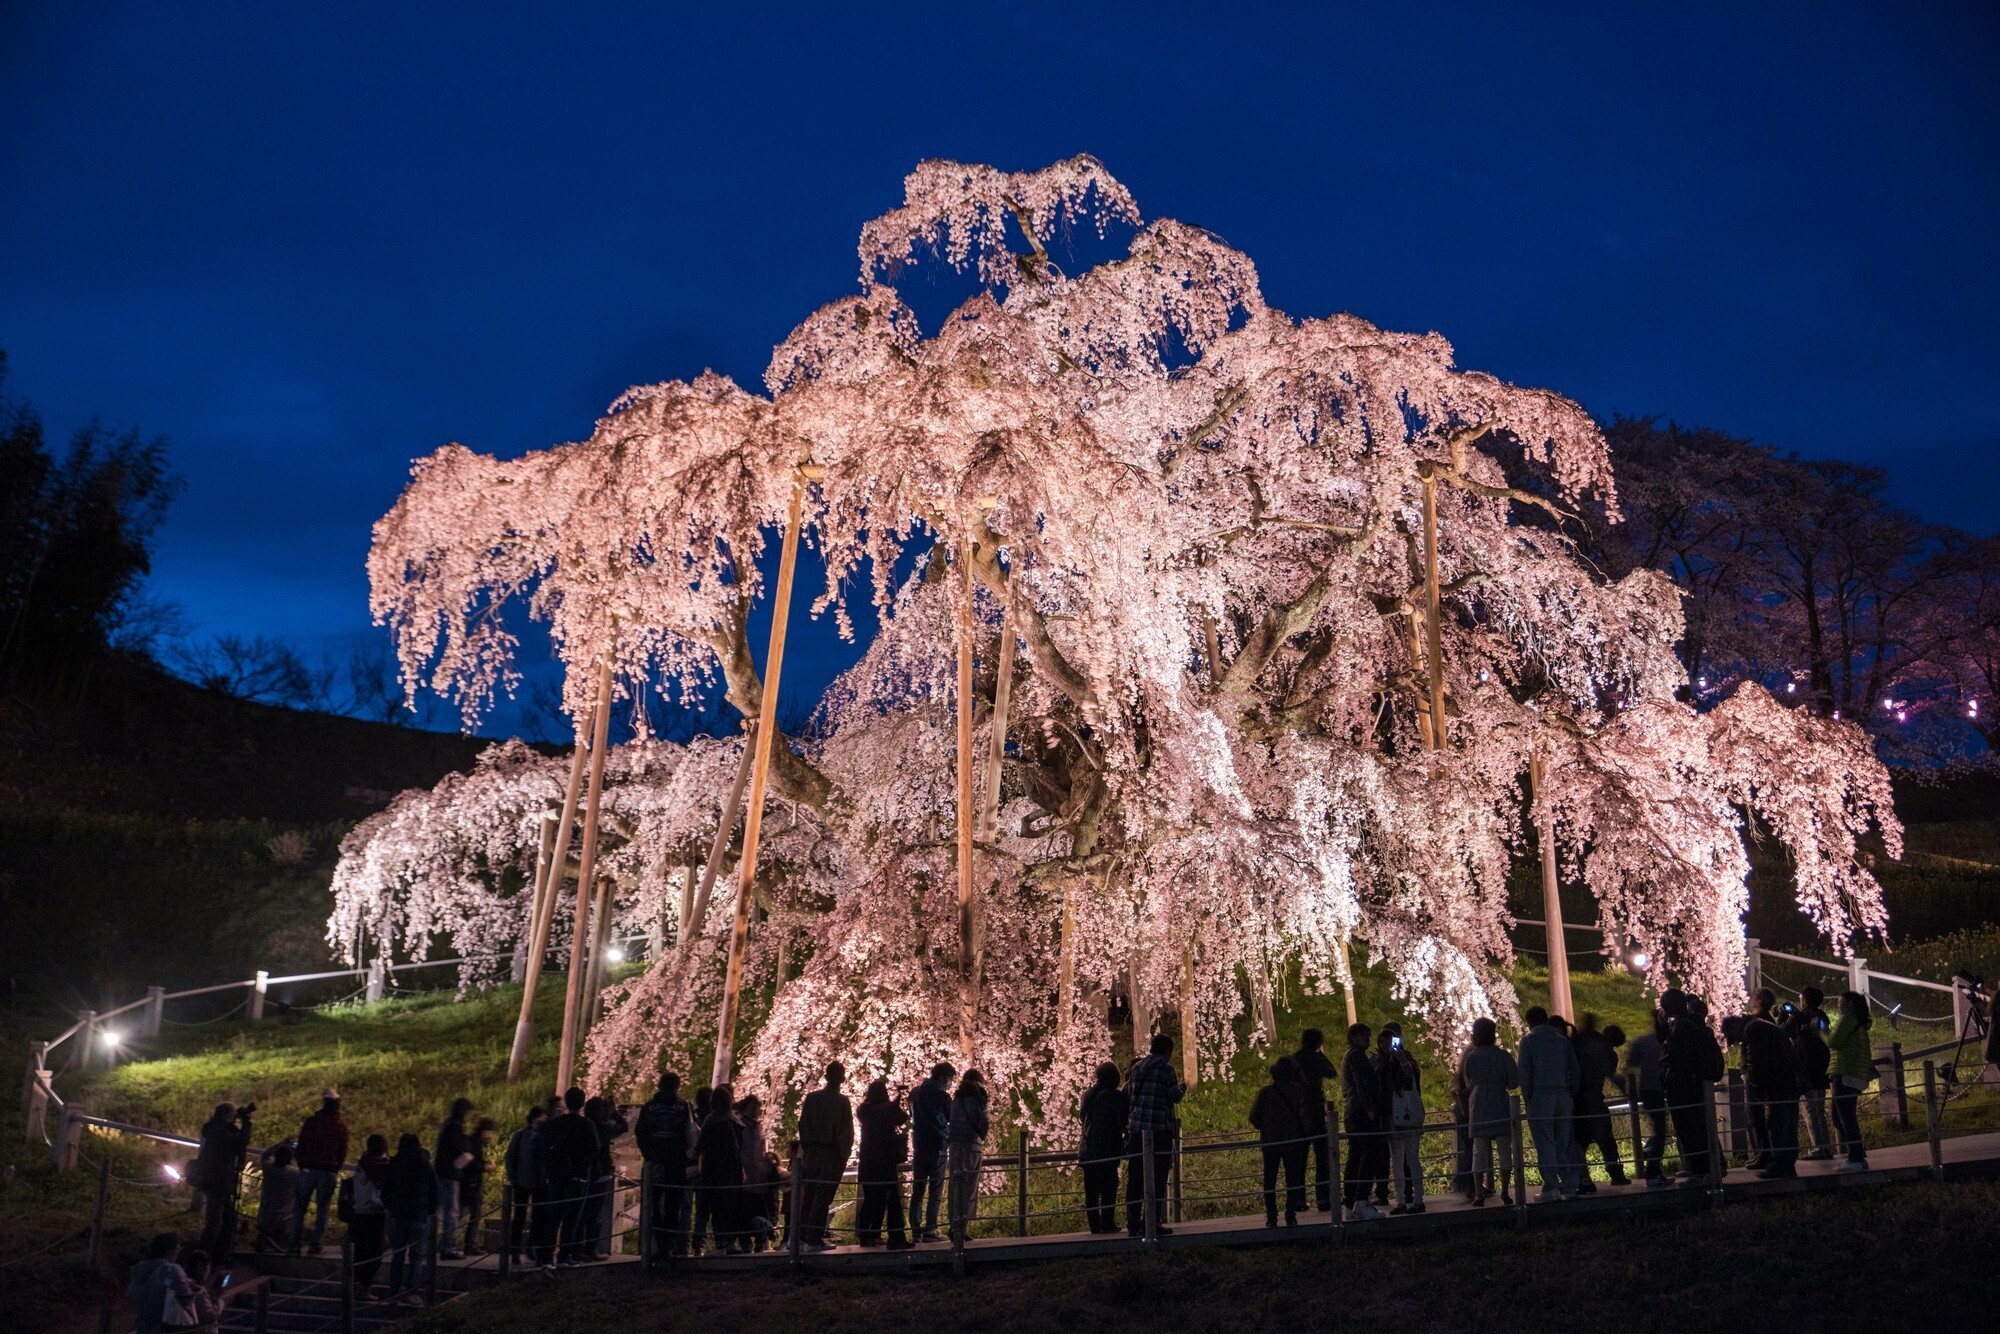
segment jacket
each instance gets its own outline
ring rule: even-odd
[[[551,1184],[584,1179],[591,1176],[600,1146],[597,1128],[578,1112],[567,1112],[545,1121],[543,1131],[545,1169]]]
[[[1313,1134],[1325,1130],[1327,1094],[1324,1081],[1338,1077],[1338,1072],[1322,1050],[1306,1051],[1302,1050],[1294,1053],[1292,1058],[1302,1074],[1306,1101],[1306,1115]]]
[[[389,1217],[402,1222],[415,1222],[436,1212],[439,1198],[439,1180],[428,1157],[418,1150],[408,1157],[400,1154],[390,1160],[387,1186],[383,1193],[385,1208]]]
[[[1591,1115],[1606,1111],[1605,1082],[1616,1076],[1618,1065],[1617,1051],[1599,1031],[1579,1031],[1572,1041],[1579,1065],[1580,1081],[1574,1111],[1579,1115]]]
[[[1085,1162],[1117,1157],[1122,1154],[1130,1111],[1129,1100],[1121,1088],[1095,1085],[1084,1094],[1079,1110],[1082,1127],[1079,1160]]]
[[[191,1183],[206,1192],[222,1192],[232,1188],[248,1144],[248,1131],[234,1120],[219,1120],[212,1117],[202,1128]]]
[[[462,1120],[448,1120],[441,1125],[435,1144],[433,1159],[438,1177],[442,1180],[457,1181],[461,1176],[460,1157],[475,1153],[475,1148]]]
[[[302,1170],[337,1171],[346,1163],[349,1146],[349,1128],[339,1112],[322,1109],[306,1118],[301,1125],[296,1141],[296,1161]]]
[[[365,1154],[358,1160],[353,1178],[353,1210],[356,1215],[381,1215],[386,1213],[386,1190],[390,1181],[392,1159],[387,1156],[370,1156]]]
[[[167,1294],[170,1290],[185,1304],[192,1305],[193,1285],[178,1263],[163,1259],[147,1259],[133,1265],[128,1278],[127,1298],[136,1314],[136,1327],[140,1334],[155,1334],[164,1329],[162,1318]]]
[[[1260,1142],[1268,1146],[1297,1147],[1314,1133],[1307,1119],[1307,1086],[1301,1081],[1274,1081],[1259,1090],[1252,1103],[1248,1118],[1251,1125],[1258,1130]]]
[[[700,1185],[711,1187],[737,1186],[743,1184],[743,1167],[741,1149],[741,1124],[731,1112],[713,1112],[703,1124],[697,1143]]]
[[[1186,1092],[1186,1086],[1175,1073],[1168,1057],[1149,1054],[1134,1064],[1128,1075],[1125,1087],[1129,1100],[1128,1125],[1128,1147],[1138,1144],[1141,1131],[1171,1132],[1177,1123],[1175,1108]],[[1156,1143],[1156,1152],[1164,1152],[1168,1145]]]
[[[1343,1102],[1345,1106],[1345,1128],[1349,1131],[1366,1132],[1387,1129],[1387,1110],[1378,1071],[1367,1049],[1350,1047],[1343,1060],[1341,1073]]]
[[[880,1102],[865,1102],[855,1111],[860,1130],[859,1140],[858,1171],[863,1182],[878,1182],[888,1179],[909,1157],[908,1139],[904,1128],[909,1120],[908,1114],[894,1101],[885,1100]]]
[[[951,1106],[951,1095],[942,1082],[928,1077],[911,1092],[910,1107],[914,1152],[920,1156],[933,1156],[943,1151],[947,1136]]]
[[[1795,1049],[1790,1039],[1774,1020],[1760,1015],[1752,1017],[1744,1027],[1742,1039],[1744,1073],[1747,1089],[1753,1099],[1760,1101],[1788,1101],[1796,1099],[1802,1092]]]
[[[768,1185],[775,1176],[767,1158],[762,1128],[759,1120],[738,1115],[740,1124],[739,1139],[744,1184],[753,1186]]]
[[[1582,1075],[1574,1044],[1552,1025],[1545,1023],[1532,1028],[1522,1037],[1517,1062],[1519,1084],[1525,1098],[1541,1093],[1562,1092],[1574,1096],[1581,1087]]]
[[[988,1093],[983,1085],[962,1083],[953,1098],[946,1142],[953,1144],[983,1144],[989,1134]]]
[[[1670,1101],[1681,1104],[1691,1101],[1698,1095],[1700,1083],[1721,1080],[1724,1072],[1722,1053],[1713,1033],[1703,1021],[1685,1015],[1673,1020],[1664,1044],[1663,1067],[1663,1082]]]
[[[1626,1072],[1637,1076],[1639,1088],[1642,1094],[1654,1094],[1664,1096],[1664,1046],[1657,1032],[1647,1031],[1632,1040],[1628,1046],[1624,1066]]]
[[[635,1131],[635,1139],[643,1160],[648,1163],[684,1163],[688,1153],[693,1125],[692,1110],[688,1102],[679,1098],[667,1099],[656,1096],[641,1107]]]
[[[1811,1009],[1796,1014],[1791,1025],[1791,1032],[1802,1085],[1806,1090],[1825,1090],[1829,1085],[1831,1053],[1826,1040],[1828,1022],[1823,1010]]]
[[[1850,1016],[1843,1014],[1835,1024],[1827,1042],[1831,1057],[1830,1071],[1832,1075],[1861,1080],[1864,1085],[1873,1081],[1875,1074],[1868,1028],[1859,1024]]]
[[[508,1183],[518,1190],[540,1190],[548,1184],[545,1142],[538,1128],[522,1127],[511,1136],[503,1155],[503,1164]]]
[[[1470,1134],[1483,1137],[1500,1137],[1511,1135],[1511,1116],[1507,1092],[1519,1086],[1518,1067],[1512,1055],[1497,1045],[1474,1045],[1463,1055],[1456,1079],[1457,1090],[1465,1102]]]
[[[587,1118],[598,1136],[597,1149],[591,1160],[591,1174],[595,1179],[615,1176],[615,1166],[611,1150],[613,1142],[629,1131],[629,1124],[625,1117],[613,1106],[606,1114],[596,1118]]]
[[[1387,1117],[1392,1126],[1404,1127],[1424,1124],[1425,1112],[1421,1090],[1421,1070],[1413,1056],[1404,1048],[1386,1057],[1379,1057],[1377,1069]]]
[[[854,1124],[852,1108],[848,1098],[835,1089],[824,1087],[806,1095],[802,1107],[798,1130],[801,1147],[807,1153],[822,1153],[830,1157],[836,1155],[844,1164],[853,1148]]]

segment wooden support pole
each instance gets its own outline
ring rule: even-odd
[[[110,1178],[110,1162],[107,1156],[99,1160],[95,1201],[88,1236],[86,1267],[93,1271],[97,1268],[101,1247]]]
[[[1135,1060],[1146,1055],[1153,1027],[1153,1018],[1149,1003],[1141,985],[1140,954],[1135,950],[1130,957],[1128,965],[1128,998],[1133,1027],[1133,1052]]]
[[[545,871],[536,887],[537,901],[525,963],[522,1000],[507,1072],[508,1083],[518,1081],[526,1066],[533,1040],[534,1010],[540,980],[578,806],[588,750],[588,737],[595,727],[595,708],[577,733],[561,814],[552,827],[543,825],[544,844],[550,848]]]
[[[156,985],[148,988],[147,1000],[141,1031],[143,1036],[158,1037],[162,1030],[165,987]]]
[[[1355,973],[1352,964],[1348,938],[1343,937],[1339,943],[1340,962],[1347,979],[1344,987],[1347,1022],[1350,1028],[1359,1022],[1356,995]]]
[[[1191,1090],[1198,1082],[1198,1065],[1194,997],[1193,953],[1190,945],[1183,950],[1180,995],[1180,1046],[1183,1080]]]
[[[956,757],[957,798],[956,805],[956,828],[959,925],[959,981],[960,997],[957,1038],[961,1069],[973,1065],[973,1041],[977,1004],[977,981],[975,973],[973,853],[974,835],[972,708],[972,541],[966,539],[960,553],[961,590],[957,612]]]
[[[1939,1181],[1944,1180],[1944,1168],[1941,1131],[1941,1110],[1938,1092],[1935,1061],[1927,1058],[1923,1063],[1924,1092],[1926,1108],[1926,1128],[1933,1175]]]
[[[258,969],[250,986],[247,1011],[247,1018],[252,1022],[259,1022],[263,1019],[268,989],[268,970]]]
[[[513,962],[513,980],[525,984],[529,966],[528,960],[535,947],[535,942],[551,900],[545,891],[549,880],[549,868],[553,856],[557,817],[553,812],[544,812],[539,819],[539,833],[535,863],[527,889],[529,918],[526,931],[518,941]]]
[[[1552,810],[1547,790],[1546,758],[1538,746],[1532,754],[1530,764],[1531,798],[1536,826],[1545,903],[1546,941],[1549,962],[1551,1011],[1573,1021],[1576,1017],[1573,1003],[1558,878]]]
[[[996,681],[993,710],[989,728],[989,743],[975,837],[990,844],[996,836],[998,811],[1001,797],[1004,758],[1011,704],[1011,685],[1015,656],[1015,594],[1010,584],[1009,597],[1004,609],[996,667]]]
[[[590,896],[594,886],[602,788],[607,748],[613,668],[608,652],[599,660],[596,698],[577,878],[578,886],[569,968],[565,981],[564,1021],[559,1042],[556,1090],[559,1095],[572,1085],[577,1044],[580,1036],[585,967],[590,925]],[[560,882],[560,861],[555,875]]]
[[[758,848],[774,738],[787,622],[798,546],[805,478],[802,472],[794,477],[775,593],[765,677],[761,694],[758,723],[753,739],[755,752],[738,874],[737,898],[710,1086],[729,1081],[733,1067],[734,1036],[739,1005]]]
[[[606,957],[611,945],[611,902],[613,885],[610,876],[599,876],[592,918],[592,934],[591,951],[586,973],[585,996],[579,1028],[579,1040],[596,1022],[606,966]]]
[[[1073,1008],[1075,911],[1072,898],[1073,888],[1065,884],[1060,925],[1056,1021],[1058,1032],[1068,1023]]]
[[[744,745],[738,768],[700,874],[699,883],[683,915],[678,947],[684,960],[693,949],[693,941],[705,919],[713,887],[721,868],[742,807],[744,795],[757,755],[755,739],[758,734],[757,720],[745,720]]]
[[[1426,555],[1427,671],[1431,722],[1430,735],[1432,750],[1443,750],[1446,736],[1441,638],[1441,597],[1439,584],[1436,503],[1436,478],[1427,465],[1422,475],[1423,515]]]

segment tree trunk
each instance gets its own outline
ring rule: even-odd
[[[537,906],[525,965],[522,1003],[509,1062],[507,1081],[518,1082],[528,1058],[533,1038],[533,1011],[561,884],[580,793],[588,748],[587,738],[594,729],[595,707],[579,728],[561,814],[555,826],[555,836],[546,865],[547,869],[537,885]]]
[[[959,924],[960,999],[957,1038],[961,1068],[971,1068],[977,1003],[975,968],[973,859],[974,832],[972,714],[972,545],[969,538],[962,543],[960,566],[961,585],[957,619],[956,776],[957,780],[956,827]]]
[[[1431,749],[1443,750],[1446,736],[1441,639],[1441,597],[1439,583],[1435,476],[1426,471],[1422,487],[1426,556],[1427,660]]]

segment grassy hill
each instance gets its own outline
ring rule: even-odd
[[[106,668],[85,696],[0,697],[0,1006],[46,1015],[123,1002],[155,983],[185,988],[256,971],[322,967],[326,890],[339,840],[351,825],[406,787],[432,785],[447,772],[468,766],[485,741],[234,700],[141,667]]]

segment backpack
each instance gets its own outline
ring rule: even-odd
[[[338,1220],[346,1225],[353,1221],[356,1211],[356,1180],[360,1173],[342,1178],[337,1191],[335,1209]]]
[[[1712,1031],[1703,1023],[1696,1026],[1702,1042],[1702,1080],[1712,1083],[1721,1082],[1725,1077],[1726,1067],[1723,1053]]]

